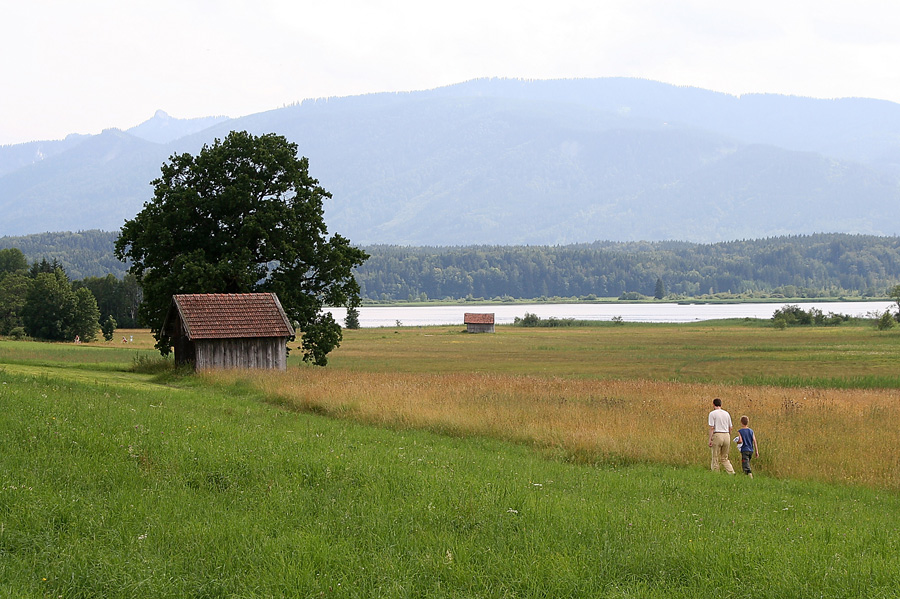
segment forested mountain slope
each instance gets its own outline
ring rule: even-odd
[[[163,113],[128,132],[110,130],[95,136],[73,136],[65,140],[0,147],[0,236],[60,230],[117,229],[149,200],[160,165],[173,153],[192,152],[235,129],[286,135],[310,160],[310,172],[335,197],[325,205],[328,227],[359,244],[435,245],[584,244],[599,240],[680,240],[708,243],[734,239],[831,232],[880,235],[900,235],[900,225],[890,216],[900,198],[900,104],[862,99],[824,100],[764,95],[734,96],[631,78],[545,81],[479,80],[427,91],[316,100],[236,119],[172,119]],[[202,131],[172,138],[208,124]]]

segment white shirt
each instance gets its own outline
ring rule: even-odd
[[[719,408],[712,410],[709,414],[708,421],[709,427],[714,427],[713,430],[716,433],[728,433],[732,427],[732,421],[729,413],[723,409]]]

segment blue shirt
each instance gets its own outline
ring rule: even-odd
[[[741,452],[754,452],[754,441],[755,439],[753,430],[749,428],[741,428],[737,430],[740,435],[742,441],[742,445],[740,449]]]

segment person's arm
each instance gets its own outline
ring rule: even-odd
[[[712,424],[709,427],[709,436],[708,443],[711,448],[712,446],[712,442],[715,428]]]
[[[759,453],[758,442],[755,436],[755,432],[751,434],[755,455],[757,457],[759,457]]]

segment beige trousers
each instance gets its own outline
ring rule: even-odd
[[[726,472],[733,475],[735,472],[728,456],[730,443],[730,437],[729,433],[715,433],[712,438],[711,457],[711,471],[718,471],[722,465]]]

